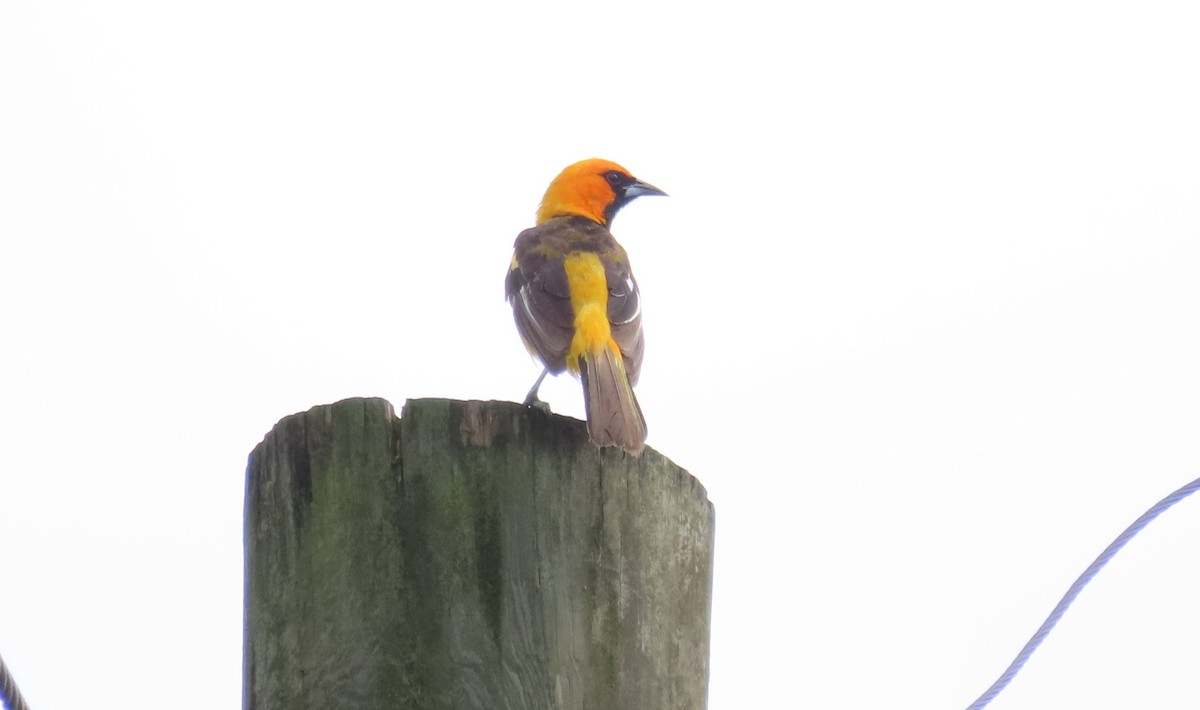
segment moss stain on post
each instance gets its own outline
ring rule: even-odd
[[[503,402],[409,401],[400,420],[384,400],[355,398],[283,419],[251,454],[247,472],[244,707],[253,710],[343,707],[418,710],[701,710],[706,707],[714,510],[697,480],[651,449],[638,459],[590,445],[583,423]]]

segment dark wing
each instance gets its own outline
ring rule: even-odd
[[[553,373],[557,374],[566,369],[565,358],[574,333],[574,317],[563,263],[565,255],[557,248],[554,222],[522,231],[516,241],[513,261],[506,279],[506,296],[513,309],[517,329],[527,348]]]
[[[551,372],[556,374],[566,369],[565,359],[574,333],[574,317],[564,265],[565,256],[573,252],[589,252],[597,254],[605,266],[608,291],[608,315],[614,338],[622,352],[625,369],[631,384],[637,381],[644,349],[641,325],[640,295],[625,252],[604,226],[582,217],[561,217],[521,232],[516,241],[513,261],[506,279],[506,295],[513,309],[518,330],[526,345]]]
[[[637,383],[644,352],[644,342],[641,321],[640,291],[630,269],[627,257],[623,249],[613,240],[615,249],[604,257],[609,294],[608,303],[608,317],[612,327],[612,334],[622,353],[626,372],[631,386]]]

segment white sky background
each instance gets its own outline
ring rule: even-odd
[[[491,4],[44,2],[10,0],[0,9],[0,649],[34,708],[239,708],[242,630],[242,498],[246,455],[280,417],[346,397],[521,399],[538,371],[519,343],[501,287],[513,243],[555,173],[578,158],[609,157],[673,196],[635,201],[614,223],[643,287],[648,348],[639,391],[653,445],[704,482],[718,511],[710,708],[964,708],[996,678],[1084,566],[1145,508],[1200,473],[1200,13],[1191,2],[849,2],[810,4]],[[1188,500],[1156,522],[1101,574],[994,708],[1195,707],[1200,646],[1200,501]],[[565,378],[542,389],[556,411],[581,416],[579,385]]]

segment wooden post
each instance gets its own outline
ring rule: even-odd
[[[245,710],[296,710],[337,708],[407,710],[702,710],[706,707],[714,509],[696,479],[651,449],[638,458],[590,445],[583,423],[504,402],[408,401],[399,420],[384,399],[350,399],[282,419],[249,456],[245,503],[245,615],[243,705]]]

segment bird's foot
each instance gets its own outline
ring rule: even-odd
[[[528,396],[523,403],[526,406],[540,411],[547,415],[551,414],[551,410],[549,404],[539,398],[535,395]]]

